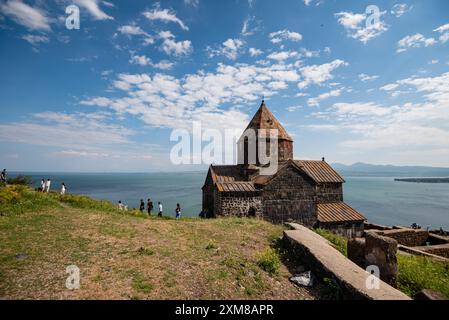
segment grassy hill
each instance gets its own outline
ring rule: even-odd
[[[168,219],[149,218],[135,212],[125,214],[117,209],[111,203],[73,195],[61,197],[56,194],[42,194],[22,186],[0,187],[0,298],[15,299],[313,299],[317,297],[316,292],[294,286],[288,279],[291,275],[285,265],[279,261],[277,252],[269,248],[273,241],[282,235],[283,227],[254,219],[216,219],[212,220],[184,219],[179,221]],[[66,289],[66,268],[69,264],[79,266],[81,274],[81,289],[72,291]]]

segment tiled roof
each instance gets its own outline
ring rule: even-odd
[[[257,190],[252,182],[224,182],[222,183],[216,183],[217,188],[219,192],[256,192]]]
[[[325,161],[298,160],[293,161],[317,183],[343,183],[345,182],[343,178]]]
[[[221,182],[232,182],[244,180],[243,179],[242,175],[241,177],[240,169],[238,166],[234,166],[230,165],[232,166],[211,166],[212,176],[213,181],[214,183]]]
[[[253,129],[255,130],[264,129],[268,131],[264,133],[269,138],[269,131],[267,130],[274,129],[278,129],[278,140],[284,140],[293,141],[291,137],[289,136],[287,132],[280,123],[271,112],[267,108],[263,100],[260,107],[248,125],[247,129]],[[263,136],[263,132],[258,132],[259,136]]]
[[[331,223],[346,222],[355,221],[363,221],[367,219],[360,213],[351,207],[347,204],[343,202],[337,202],[333,203],[317,204],[318,222]]]

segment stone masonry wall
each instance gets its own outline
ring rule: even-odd
[[[256,217],[262,217],[262,200],[261,196],[254,195],[240,194],[220,194],[220,202],[221,210],[220,215],[227,216],[236,216],[240,217],[245,216],[250,216],[250,209],[253,208]]]
[[[336,202],[343,201],[343,188],[341,183],[329,183],[325,184],[320,184],[316,186],[317,200],[318,203],[323,203]]]
[[[425,230],[403,229],[398,229],[400,230],[395,230],[375,231],[380,235],[388,237],[396,240],[400,244],[406,246],[413,247],[425,245],[426,242],[429,236],[429,232]]]
[[[312,183],[296,171],[293,167],[289,167],[269,183],[263,190],[263,214],[265,219],[274,222],[279,223],[286,222],[290,220],[296,221],[308,226],[312,226],[317,222],[316,207],[314,200],[315,194],[315,189]]]

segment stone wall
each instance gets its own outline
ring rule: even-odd
[[[398,245],[397,241],[388,237],[381,236],[377,233],[372,231],[366,232],[365,239],[365,265],[368,266],[373,265],[378,267],[380,271],[380,279],[393,286],[396,286],[397,268],[397,258],[396,254]]]
[[[419,250],[421,251],[435,255],[441,256],[442,257],[449,258],[449,244],[442,244],[440,245],[428,246],[414,247],[413,249]]]
[[[302,175],[292,167],[288,167],[268,184],[264,189],[262,193],[263,201],[263,208],[264,218],[272,222],[281,223],[289,221],[296,221],[308,226],[312,226],[317,222],[316,206],[314,201],[315,193],[315,189],[313,184],[307,177]]]
[[[348,222],[344,223],[319,223],[317,226],[320,228],[326,229],[336,234],[342,235],[343,236],[349,239],[358,237],[362,237],[364,233],[364,223],[362,222]]]
[[[262,217],[262,199],[260,195],[253,195],[241,193],[221,193],[220,196],[220,211],[218,215],[227,216],[236,216],[240,217],[247,216]]]
[[[425,230],[417,229],[419,230],[411,229],[403,229],[393,230],[375,231],[380,235],[394,239],[400,244],[406,246],[413,247],[425,245],[427,240],[429,237],[429,232]]]
[[[343,188],[341,183],[328,183],[324,184],[320,184],[316,186],[316,190],[317,202],[320,203],[338,202],[343,201]]]
[[[392,300],[411,300],[408,296],[392,287],[383,281],[379,280],[379,288],[375,289],[369,289],[367,284],[371,275],[348,259],[337,250],[331,246],[327,240],[303,226],[296,224],[289,224],[294,230],[284,231],[284,240],[291,253],[300,260],[302,265],[306,266],[310,270],[320,279],[332,279],[339,287],[339,291],[343,299]]]

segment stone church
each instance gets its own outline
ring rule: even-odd
[[[210,165],[203,189],[203,214],[209,217],[224,216],[246,216],[259,217],[277,223],[292,221],[298,222],[308,227],[316,227],[328,229],[348,237],[361,236],[363,232],[365,217],[343,201],[343,186],[344,180],[324,159],[318,160],[293,160],[293,140],[267,107],[263,100],[261,106],[250,122],[247,128],[256,132],[256,146],[263,132],[270,129],[277,129],[277,147],[278,169],[273,175],[260,174],[264,167],[257,158],[255,162],[249,162],[247,156],[249,145],[248,139],[241,138],[238,143],[239,155],[239,164],[230,166]]]

